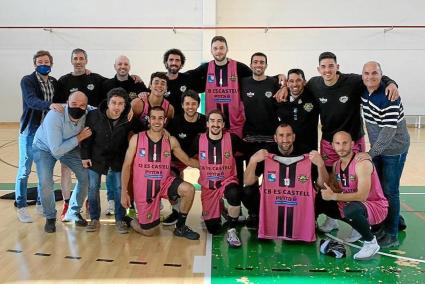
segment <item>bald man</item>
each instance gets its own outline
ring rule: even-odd
[[[385,86],[382,80],[382,70],[380,64],[374,61],[370,61],[364,65],[362,73],[362,79],[366,88],[362,95],[362,108],[371,147],[366,158],[372,158],[378,173],[383,190],[389,204],[388,216],[378,232],[376,233],[379,243],[382,248],[398,247],[399,243],[397,236],[399,228],[404,229],[400,224],[403,221],[400,215],[400,205],[399,190],[400,180],[404,166],[410,144],[410,139],[404,116],[404,109],[400,98],[394,101],[387,100],[385,94]]]
[[[77,91],[70,95],[64,112],[48,112],[41,125],[36,132],[33,144],[33,155],[39,181],[41,188],[41,201],[46,222],[44,229],[46,233],[52,233],[56,231],[55,221],[57,212],[55,206],[53,172],[56,161],[59,161],[71,169],[75,174],[78,181],[71,196],[70,206],[63,221],[74,221],[77,226],[87,226],[87,221],[80,215],[80,210],[84,200],[87,196],[88,184],[88,176],[87,169],[83,168],[78,145],[82,141],[92,135],[91,131],[88,127],[84,127],[88,103],[87,97],[83,92]]]
[[[351,225],[360,234],[364,241],[363,246],[360,251],[352,256],[356,259],[361,260],[370,258],[378,252],[380,248],[376,238],[371,231],[371,225],[379,224],[385,220],[388,210],[388,203],[383,193],[379,180],[378,174],[371,160],[360,160],[356,159],[357,154],[352,151],[355,144],[350,134],[344,131],[339,131],[333,135],[332,147],[339,157],[333,166],[329,185],[325,183],[325,188],[317,195],[316,202],[316,216],[323,213],[332,218],[341,220]]]

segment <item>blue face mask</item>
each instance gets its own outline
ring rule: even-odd
[[[36,65],[36,70],[39,74],[44,75],[48,75],[51,71],[51,66],[45,65],[38,65],[37,67]]]

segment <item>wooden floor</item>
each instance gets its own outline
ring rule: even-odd
[[[12,201],[0,200],[0,208],[2,215],[0,226],[0,283],[65,283],[69,282],[78,283],[139,283],[144,281],[148,283],[203,283],[205,275],[193,273],[194,257],[205,255],[206,237],[200,226],[200,202],[198,193],[194,206],[188,219],[188,225],[201,233],[201,241],[191,241],[174,237],[171,230],[162,228],[159,236],[151,238],[144,237],[133,232],[123,236],[116,232],[113,219],[103,215],[101,221],[102,225],[99,232],[89,233],[73,225],[58,223],[56,234],[47,234],[43,232],[44,219],[36,214],[34,207],[29,210],[36,221],[30,225],[18,222]],[[411,146],[401,183],[406,186],[425,185],[425,129],[410,128]],[[17,125],[0,125],[0,186],[14,183],[18,158],[17,141],[18,132]],[[192,182],[196,182],[197,174],[193,169],[187,175]],[[37,182],[36,175],[32,174],[29,182]],[[101,199],[105,203],[104,191]],[[62,205],[58,201],[57,209]],[[59,170],[54,171],[59,176]]]

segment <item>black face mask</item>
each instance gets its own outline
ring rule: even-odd
[[[86,110],[84,110],[78,107],[70,107],[68,104],[68,112],[71,117],[75,119],[80,119],[86,112]]]

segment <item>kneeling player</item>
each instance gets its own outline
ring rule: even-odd
[[[171,152],[184,163],[192,167],[199,167],[197,160],[190,159],[182,150],[177,140],[171,136],[167,139],[164,135],[164,125],[166,121],[166,117],[165,110],[160,107],[152,107],[149,113],[149,130],[133,136],[130,141],[123,166],[122,175],[122,189],[121,202],[124,208],[130,208],[130,198],[127,189],[131,171],[133,174],[133,184],[134,198],[138,212],[138,222],[135,220],[129,220],[132,228],[137,232],[147,236],[150,236],[156,233],[160,220],[160,202],[161,198],[167,198],[171,200],[181,199],[180,211],[174,234],[180,236],[190,239],[195,240],[199,239],[199,234],[193,231],[185,224],[188,213],[192,205],[194,196],[194,186],[184,181],[177,177],[173,177],[170,172],[171,160]]]

